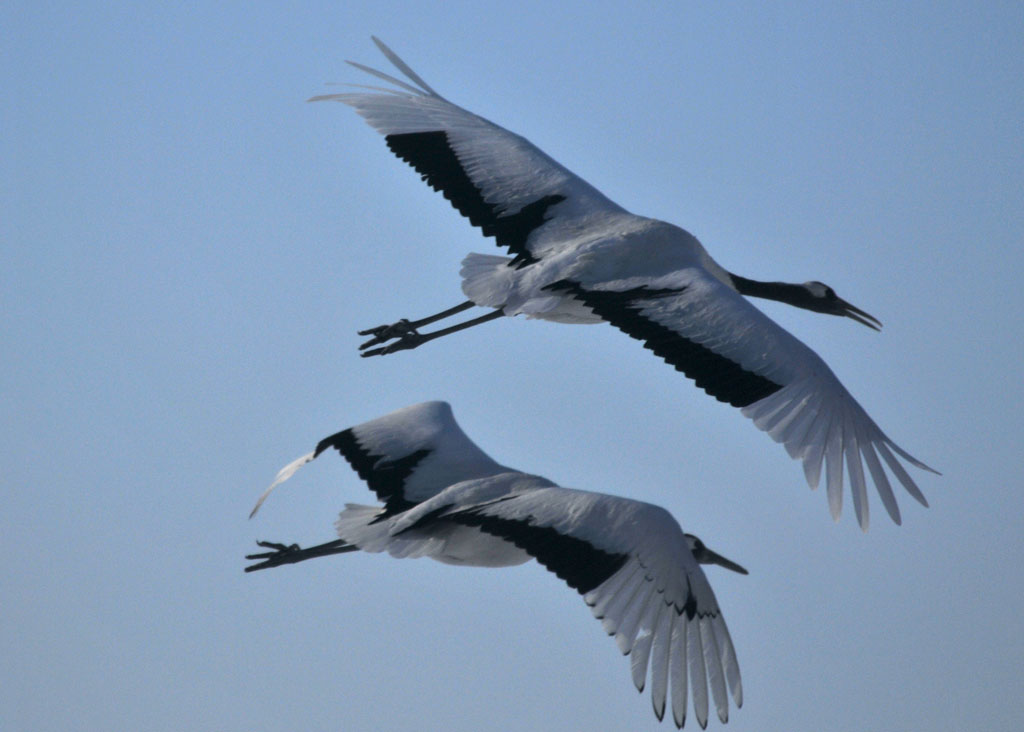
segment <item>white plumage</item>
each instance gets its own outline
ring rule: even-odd
[[[642,692],[649,677],[653,709],[660,720],[671,698],[672,718],[682,728],[691,692],[694,713],[703,728],[707,723],[709,694],[721,722],[727,722],[729,692],[738,708],[742,703],[742,686],[733,644],[713,592],[698,562],[715,563],[745,573],[741,567],[707,549],[695,536],[684,534],[673,517],[660,507],[625,498],[559,487],[546,479],[501,466],[476,447],[459,428],[446,402],[430,402],[408,407],[328,437],[311,452],[285,467],[255,505],[254,515],[271,490],[330,447],[339,450],[385,505],[381,506],[347,505],[335,524],[340,539],[307,549],[262,541],[260,545],[274,550],[248,556],[262,561],[245,569],[250,571],[348,551],[386,552],[396,557],[428,557],[450,564],[496,567],[515,565],[535,558],[579,592],[624,654],[630,654],[633,682]]]
[[[841,515],[845,464],[856,515],[863,530],[868,528],[867,471],[894,523],[902,518],[883,463],[914,498],[927,507],[924,496],[899,460],[935,473],[888,438],[813,351],[754,307],[743,295],[775,299],[814,311],[845,316],[876,329],[879,321],[845,301],[820,281],[797,284],[755,281],[730,273],[715,262],[696,238],[678,226],[628,213],[526,140],[442,98],[378,39],[373,41],[412,84],[359,64],[352,64],[394,86],[313,98],[348,103],[385,137],[390,148],[485,233],[511,252],[512,258],[470,253],[462,263],[463,289],[469,301],[432,317],[369,329],[363,355],[380,355],[414,347],[434,338],[504,315],[521,315],[569,323],[609,322],[640,341],[717,399],[737,407],[803,464],[809,486],[816,488],[824,465],[829,505],[834,519]],[[474,306],[495,308],[491,314],[423,335],[416,329]]]

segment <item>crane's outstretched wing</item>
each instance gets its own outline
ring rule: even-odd
[[[414,84],[409,84],[377,70],[350,61],[353,66],[393,84],[395,88],[370,87],[370,91],[314,96],[311,101],[333,100],[350,105],[385,137],[389,148],[418,171],[426,182],[445,196],[459,212],[513,253],[517,264],[535,261],[566,239],[556,233],[570,227],[575,230],[613,215],[631,215],[523,138],[446,100],[433,90],[381,41],[373,39],[382,52]]]
[[[927,507],[927,501],[896,456],[917,467],[936,473],[890,440],[849,393],[822,359],[813,351],[725,284],[696,267],[678,273],[676,287],[655,290],[637,286],[627,291],[602,290],[600,283],[582,283],[564,280],[549,286],[551,290],[571,294],[616,327],[638,340],[717,399],[737,407],[775,440],[784,444],[791,457],[802,461],[809,486],[817,488],[824,461],[829,505],[834,519],[841,515],[844,461],[858,523],[866,531],[869,519],[864,463],[893,522],[901,523],[900,512],[881,460],[914,498]]]
[[[260,497],[250,515],[254,516],[271,491],[290,477],[300,468],[330,448],[336,448],[385,505],[384,516],[399,513],[428,498],[457,482],[502,473],[509,470],[494,461],[475,445],[458,426],[447,402],[433,401],[410,406],[357,426],[342,431],[321,440],[313,451],[295,460],[280,471],[271,485]]]
[[[466,506],[472,486],[439,495],[421,507],[427,520],[471,526],[515,544],[578,591],[625,655],[630,654],[632,677],[637,689],[642,692],[649,678],[653,710],[660,720],[671,695],[673,720],[681,728],[686,720],[688,685],[692,692],[694,712],[701,727],[707,726],[708,686],[720,721],[728,721],[728,688],[737,707],[742,706],[742,688],[735,650],[713,592],[677,521],[661,507],[619,497],[558,487],[539,487]],[[452,507],[446,511],[436,508],[447,499]]]

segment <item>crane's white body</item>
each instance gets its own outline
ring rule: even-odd
[[[442,98],[386,46],[374,39],[382,51],[413,84],[359,64],[352,64],[394,86],[313,98],[347,103],[387,139],[389,145],[464,214],[516,255],[512,258],[472,253],[462,262],[463,290],[472,302],[513,314],[568,323],[609,322],[638,339],[718,399],[737,406],[803,465],[808,483],[815,488],[826,465],[828,502],[834,519],[841,513],[845,464],[857,519],[866,531],[869,519],[865,465],[891,519],[899,524],[902,518],[882,462],[911,495],[924,506],[927,502],[896,456],[922,469],[932,470],[888,439],[817,354],[765,315],[738,292],[732,276],[712,259],[694,236],[675,225],[629,213],[521,137]]]
[[[324,439],[313,451],[285,467],[258,501],[253,515],[275,487],[329,448],[337,448],[385,503],[384,507],[348,504],[336,522],[337,535],[347,544],[367,552],[386,552],[395,557],[428,557],[449,564],[496,567],[520,564],[534,557],[578,591],[624,654],[630,654],[633,681],[640,692],[650,678],[653,707],[660,720],[670,697],[674,721],[681,727],[686,717],[688,692],[692,694],[694,712],[702,728],[707,722],[709,695],[722,722],[727,721],[729,692],[738,708],[742,703],[742,686],[733,644],[713,592],[691,548],[691,540],[667,511],[654,505],[620,497],[559,487],[549,480],[499,465],[474,445],[459,427],[446,402],[429,402],[408,407]]]
[[[544,289],[555,283],[568,279],[594,291],[620,292],[642,287],[653,289],[679,289],[693,284],[694,275],[710,276],[726,287],[732,287],[728,273],[714,262],[697,239],[683,229],[668,223],[623,212],[600,217],[601,227],[589,217],[563,222],[560,215],[537,231],[543,231],[558,222],[568,227],[563,249],[553,250],[534,264],[520,269],[509,265],[512,258],[472,253],[462,261],[463,292],[478,305],[500,308],[508,315],[519,315],[572,324],[600,323],[605,321],[576,298]],[[574,239],[567,237],[574,228],[579,230]]]

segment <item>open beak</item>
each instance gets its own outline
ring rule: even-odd
[[[839,308],[838,314],[851,318],[860,323],[877,331],[881,330],[882,325],[880,321],[864,311],[854,306],[848,302],[840,298],[836,298],[836,304]]]
[[[730,570],[745,575],[749,574],[747,570],[741,566],[709,549],[705,546],[700,552],[695,554],[695,558],[702,564],[716,564]]]

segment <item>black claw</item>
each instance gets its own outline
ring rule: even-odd
[[[416,331],[408,319],[403,319],[393,324],[379,326],[360,331],[358,331],[358,335],[369,335],[374,337],[359,346],[360,350],[382,343],[394,338],[401,338]]]
[[[394,331],[396,335],[408,330],[408,319],[403,319],[393,324],[379,326],[363,330],[357,332],[358,335],[363,335],[382,336],[391,331]]]
[[[364,350],[368,348],[385,342],[389,340],[390,336],[388,337],[376,337],[363,343],[358,346],[359,350]]]
[[[287,545],[281,543],[265,541],[259,541],[258,539],[257,544],[262,547],[274,549],[279,552],[290,551],[296,551],[300,549],[299,545],[294,543]]]
[[[301,551],[301,547],[297,544],[292,544],[288,545],[281,543],[257,540],[257,545],[268,549],[272,549],[273,551],[245,555],[247,560],[264,560],[257,564],[251,565],[245,568],[245,572],[276,566],[281,563],[280,558],[292,553]]]
[[[374,340],[360,346],[360,350],[363,350],[362,357],[366,357],[389,354],[402,350],[412,349],[417,347],[428,339],[413,329],[410,329],[393,342],[385,346],[370,350],[364,350],[367,346],[376,344]]]
[[[274,551],[246,555],[245,559],[253,560],[262,559],[266,559],[301,550],[298,544],[292,544],[288,545],[276,542],[262,541],[257,540],[257,545],[266,548],[271,549]]]

